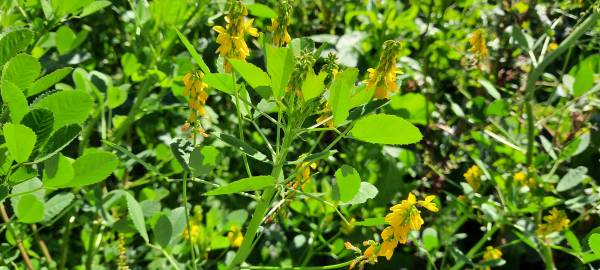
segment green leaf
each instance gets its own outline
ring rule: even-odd
[[[367,182],[361,182],[359,190],[351,200],[347,202],[343,203],[340,204],[343,205],[352,205],[361,204],[365,202],[369,199],[371,199],[375,197],[378,193],[378,192],[377,188],[373,185]]]
[[[293,53],[290,48],[281,48],[270,45],[266,45],[266,60],[267,70],[271,78],[271,87],[273,92],[273,96],[277,99],[281,98],[284,95],[286,86],[287,86],[289,79],[294,67],[294,57]]]
[[[600,55],[596,54],[588,57],[572,68],[568,73],[576,79],[573,85],[573,92],[574,96],[578,97],[584,94],[590,90],[593,86],[595,82],[594,78],[598,74],[600,74]]]
[[[231,74],[215,73],[208,73],[210,74],[205,74],[204,81],[207,84],[211,87],[230,95],[234,94],[233,82],[234,82]]]
[[[137,200],[130,194],[124,191],[120,190],[126,199],[128,211],[129,211],[129,215],[136,229],[140,234],[145,241],[149,243],[149,238],[147,232],[143,212],[141,207]]]
[[[216,195],[232,194],[240,192],[261,190],[262,189],[274,185],[275,179],[271,176],[253,176],[255,177],[244,178],[231,183],[224,186],[219,187],[208,192],[203,195],[209,196]]]
[[[1,94],[3,102],[8,106],[10,113],[11,119],[13,123],[19,123],[24,116],[28,112],[29,108],[27,100],[21,89],[13,83],[9,81],[3,81],[2,84]]]
[[[589,176],[586,175],[587,171],[587,167],[580,166],[574,169],[569,169],[567,173],[563,176],[557,185],[556,190],[559,192],[565,191],[570,189],[578,185],[585,179]]]
[[[241,75],[242,77],[251,87],[260,93],[265,91],[263,89],[267,88],[271,85],[271,81],[268,75],[261,69],[252,64],[242,60],[234,59],[228,59],[227,61],[231,64],[235,71]]]
[[[100,1],[95,1],[84,7],[82,11],[79,16],[84,17],[90,15],[107,7],[111,5],[111,2],[106,0],[98,0]]]
[[[533,44],[533,38],[530,36],[525,34],[519,26],[513,24],[512,29],[512,35],[513,39],[515,39],[517,43],[523,50],[528,51],[531,47]]]
[[[7,62],[4,66],[2,74],[2,81],[9,81],[13,83],[18,87],[23,90],[29,88],[37,77],[38,77],[41,71],[41,66],[37,59],[27,54],[18,54]]]
[[[69,181],[70,183],[75,175],[74,169],[72,165],[72,161],[68,158],[59,153],[60,154],[55,155],[48,159],[44,161],[43,181],[43,185],[47,187],[56,187],[54,188],[68,187]]]
[[[64,90],[44,97],[32,106],[36,108],[45,108],[53,112],[54,116],[54,125],[53,129],[56,130],[61,127],[70,124],[81,124],[87,119],[92,109],[93,103],[90,95],[85,92],[77,90]]]
[[[33,83],[26,92],[28,97],[30,97],[40,93],[54,85],[59,82],[65,77],[70,74],[73,68],[69,67],[58,69],[40,78]]]
[[[67,26],[63,24],[56,32],[55,37],[55,41],[56,47],[60,55],[62,55],[68,52],[72,49],[72,45],[77,37],[73,30]]]
[[[348,68],[336,76],[335,80],[333,81],[329,91],[329,102],[332,108],[333,120],[334,125],[338,126],[344,122],[349,115],[349,111],[351,107],[351,91],[358,75],[358,69],[354,68]]]
[[[116,87],[112,86],[114,87],[109,87],[107,91],[107,104],[110,109],[113,109],[118,107],[124,103],[127,99],[127,90],[120,87]]]
[[[490,82],[482,78],[480,79],[478,79],[478,81],[494,99],[501,99],[501,95],[500,94],[496,89],[494,85]]]
[[[75,124],[71,124],[62,127],[55,131],[50,137],[44,146],[42,151],[36,160],[36,162],[40,162],[45,160],[50,157],[59,152],[67,146],[78,136],[81,131],[81,127]]]
[[[408,93],[403,95],[396,95],[392,96],[390,102],[390,106],[393,110],[398,112],[398,115],[406,119],[414,124],[420,124],[425,125],[427,121],[427,113],[431,114],[434,110],[434,105],[430,102],[428,104],[424,95],[420,93]],[[426,107],[427,104],[430,105]]]
[[[303,82],[302,87],[302,92],[304,100],[307,101],[319,97],[322,93],[325,87],[324,80],[327,74],[328,73],[322,72],[317,76],[312,69],[309,69],[306,78]]]
[[[572,249],[578,253],[580,253],[582,252],[582,248],[580,243],[576,235],[570,230],[568,229],[564,231],[565,237],[567,241],[572,248]]]
[[[32,129],[36,135],[36,143],[34,149],[38,149],[45,144],[48,138],[52,132],[53,122],[54,124],[54,118],[52,112],[48,110],[39,108],[40,109],[34,109],[30,111],[25,115],[20,123]]]
[[[61,193],[54,196],[49,200],[45,202],[45,208],[43,221],[49,221],[57,215],[68,206],[70,205],[74,198],[74,195],[71,193]]]
[[[350,133],[355,139],[371,143],[401,145],[416,143],[422,139],[422,136],[419,130],[409,122],[399,117],[385,114],[376,114],[366,116],[356,121],[356,122]]]
[[[169,219],[166,215],[161,215],[159,219],[157,221],[153,229],[155,241],[158,244],[163,247],[167,247],[171,239],[173,232],[173,227],[170,220]]]
[[[277,13],[269,7],[265,5],[257,3],[253,3],[255,4],[251,4],[247,5],[247,8],[250,14],[257,17],[268,18],[273,18],[277,17]]]
[[[177,138],[170,144],[170,148],[173,154],[178,162],[186,171],[190,171],[189,163],[190,155],[195,149],[193,145],[190,141],[185,139]]]
[[[44,204],[39,198],[32,194],[26,194],[21,196],[15,209],[15,213],[19,221],[25,223],[34,223],[42,221],[44,217]]]
[[[18,53],[23,51],[30,45],[33,40],[33,33],[30,29],[21,28],[19,29],[13,29],[3,33],[0,37],[0,66],[4,65],[9,59],[13,57]]]
[[[383,225],[387,224],[384,217],[378,217],[376,218],[367,218],[362,221],[356,223],[357,226],[364,226],[371,227],[376,226]]]
[[[214,132],[213,134],[222,141],[227,144],[235,148],[245,154],[259,161],[268,162],[267,156],[265,155],[248,144],[239,140],[238,138],[225,134],[218,132]]]
[[[121,64],[123,68],[123,72],[126,76],[130,76],[136,72],[138,71],[141,66],[141,65],[138,61],[137,57],[133,54],[128,52],[122,56],[121,60]]]
[[[189,166],[191,167],[193,174],[197,176],[202,175],[208,174],[212,168],[216,166],[219,155],[219,152],[217,148],[212,146],[205,146],[201,148],[196,148],[191,152],[189,160]]]
[[[34,132],[28,127],[20,124],[6,123],[3,127],[3,131],[6,142],[6,144],[11,155],[17,163],[22,163],[28,160],[34,148],[36,141],[36,136]]]
[[[591,250],[597,255],[595,256],[600,256],[600,234],[596,233],[594,234],[593,234],[589,237],[588,242],[589,245]]]
[[[206,74],[207,74],[211,73],[208,67],[200,55],[195,49],[194,47],[189,41],[180,31],[175,28],[174,29],[181,41],[188,51],[192,57],[200,67],[202,71]]]
[[[360,176],[356,170],[352,166],[344,165],[336,171],[335,176],[336,182],[339,193],[339,200],[343,202],[347,202],[354,198],[354,197],[359,190],[361,185],[361,181]]]
[[[438,235],[437,231],[433,228],[430,227],[423,230],[422,237],[423,246],[424,246],[426,250],[431,251],[438,247],[439,245]]]
[[[93,184],[102,181],[111,175],[113,171],[117,168],[118,162],[117,156],[110,152],[98,151],[81,156],[74,161],[73,165],[75,175],[72,181],[68,182],[68,186],[79,187]]]

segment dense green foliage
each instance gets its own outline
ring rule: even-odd
[[[600,110],[600,1],[521,1],[443,0],[405,1],[366,0],[354,1],[316,0],[272,1],[203,0],[0,0],[0,269],[490,269],[590,269],[600,266]]]

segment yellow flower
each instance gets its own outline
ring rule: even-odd
[[[290,23],[290,17],[292,10],[292,6],[288,0],[283,0],[279,2],[278,11],[278,17],[271,20],[272,23],[269,29],[273,34],[273,44],[278,47],[291,42],[291,37],[288,32],[287,28]]]
[[[486,45],[486,42],[483,31],[482,29],[478,29],[472,33],[469,39],[469,44],[470,42],[471,47],[469,51],[477,55],[477,57],[481,59],[487,57],[489,53],[488,49]]]
[[[474,191],[478,190],[481,184],[481,178],[483,175],[483,173],[479,167],[475,165],[473,165],[463,175],[468,184],[471,186]]]
[[[439,211],[439,210],[435,203],[432,203],[432,202],[435,198],[435,196],[433,195],[428,195],[430,196],[426,196],[425,199],[418,202],[420,206],[421,206],[429,210],[430,211],[435,212]]]
[[[229,239],[230,246],[235,247],[240,247],[243,241],[243,235],[240,228],[239,229],[236,225],[232,225],[230,228],[230,230],[227,235],[228,241]]]
[[[538,235],[543,236],[547,235],[553,232],[560,232],[568,228],[570,221],[566,215],[564,211],[559,210],[555,208],[553,208],[548,215],[543,218],[546,223],[538,225],[538,227],[536,231]]]
[[[191,227],[191,230],[188,231],[188,226],[186,226],[182,234],[184,239],[188,242],[191,237],[191,242],[194,243],[198,243],[199,239],[200,240],[202,229],[201,225],[193,223],[192,223],[190,227]]]
[[[331,111],[331,105],[327,102],[326,101],[325,107],[321,115],[316,119],[316,123],[320,123],[324,121],[328,118],[332,116]],[[333,119],[328,119],[330,120],[327,120],[325,124],[326,124],[328,128],[334,128]]]
[[[396,76],[398,72],[396,70],[396,59],[401,45],[399,41],[388,40],[384,44],[384,50],[380,58],[379,64],[376,69],[370,68],[368,70],[367,90],[375,88],[374,97],[377,99],[385,99],[389,98],[389,94],[398,91],[398,86],[396,82]]]
[[[555,51],[558,47],[558,44],[555,42],[551,42],[548,46],[548,51],[551,52]]]
[[[483,263],[495,260],[501,259],[502,255],[502,252],[498,249],[495,248],[491,246],[487,246],[485,251],[484,251],[482,263]],[[483,268],[486,270],[488,270],[491,268],[488,266]]]
[[[184,86],[184,90],[183,95],[188,98],[188,105],[192,110],[188,118],[188,122],[194,122],[197,118],[197,114],[201,116],[205,116],[205,111],[204,106],[208,97],[206,90],[208,86],[204,81],[204,73],[198,71],[198,72],[189,73],[185,74],[183,78]]]
[[[252,36],[257,37],[259,34],[256,28],[252,27],[253,19],[246,20],[247,9],[241,1],[232,1],[228,13],[225,17],[226,26],[214,26],[212,29],[218,33],[216,41],[219,45],[219,46],[216,52],[221,56],[225,58],[244,60],[249,55],[250,51],[244,39],[246,33]],[[232,68],[231,64],[225,60],[224,66],[225,72],[231,72]]]
[[[533,188],[536,184],[536,182],[534,178],[527,178],[527,177],[526,173],[522,172],[518,172],[513,175],[514,180],[518,182],[521,186],[528,186],[531,188]]]

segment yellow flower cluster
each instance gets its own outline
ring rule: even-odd
[[[469,39],[469,44],[470,42],[471,48],[468,50],[473,53],[480,59],[486,58],[489,54],[488,48],[487,48],[485,39],[484,34],[482,29],[478,29],[472,33]]]
[[[243,241],[243,235],[240,228],[238,226],[234,225],[233,224],[230,228],[230,230],[227,235],[228,241],[229,239],[230,246],[235,247],[240,247]]]
[[[367,88],[370,89],[375,88],[374,98],[378,99],[385,99],[389,98],[389,94],[397,91],[398,87],[396,80],[397,71],[396,70],[396,59],[401,45],[399,41],[389,40],[384,43],[384,50],[380,57],[379,63],[376,69],[371,68],[367,69],[369,73],[367,83]]]
[[[204,231],[204,228],[202,224],[203,216],[202,212],[202,208],[198,207],[194,207],[194,214],[189,222],[189,226],[190,230],[188,230],[188,226],[185,226],[184,230],[182,233],[183,238],[187,241],[198,244],[202,239]],[[191,237],[191,242],[190,240]]]
[[[555,208],[553,208],[548,215],[543,218],[546,223],[537,225],[539,226],[536,231],[538,235],[543,236],[547,235],[553,232],[560,232],[568,228],[570,221],[564,211],[559,210]]]
[[[435,203],[431,202],[435,199],[434,195],[425,196],[424,200],[417,201],[415,195],[410,192],[408,198],[400,203],[390,208],[391,212],[385,217],[385,221],[390,225],[382,231],[381,236],[384,242],[382,244],[378,254],[380,256],[385,256],[389,261],[391,258],[394,250],[398,243],[405,244],[408,239],[408,235],[410,231],[418,231],[424,222],[420,214],[421,213],[417,206],[418,205],[425,208],[430,211],[435,212],[439,210]]]
[[[407,200],[402,200],[400,204],[395,205],[390,208],[391,212],[385,217],[385,221],[390,225],[381,232],[382,243],[380,244],[372,240],[363,242],[363,245],[368,247],[361,256],[357,257],[350,266],[350,270],[358,263],[361,270],[365,263],[373,263],[377,262],[377,257],[385,256],[388,261],[393,255],[394,250],[398,244],[405,244],[408,240],[408,234],[412,231],[419,231],[424,222],[421,216],[421,211],[416,207],[419,206],[436,213],[439,209],[433,201],[436,197],[432,195],[427,196],[422,200],[417,201],[415,194],[409,193]],[[361,250],[346,242],[346,249],[353,250],[359,254]]]
[[[463,175],[468,184],[471,186],[474,191],[478,190],[481,184],[481,178],[483,175],[483,173],[479,167],[475,165],[472,165]]]
[[[227,16],[225,16],[226,26],[216,26],[212,28],[218,33],[218,35],[216,40],[219,45],[217,51],[222,57],[227,58],[244,60],[249,55],[250,51],[244,39],[246,33],[254,37],[258,37],[258,31],[256,28],[252,27],[253,19],[245,20],[248,12],[242,1],[232,1]],[[224,65],[225,72],[231,72],[232,68],[230,63],[225,58]]]
[[[522,172],[518,172],[513,175],[514,180],[520,184],[522,186],[527,186],[531,188],[533,188],[536,184],[536,182],[534,178],[527,178],[527,177],[526,173]]]
[[[320,116],[316,119],[316,123],[320,123],[324,121],[332,116],[331,107],[331,105],[327,102],[326,101],[325,108]],[[334,127],[333,120],[334,119],[330,119],[325,122],[325,123],[329,129]]]
[[[304,162],[302,163],[297,165],[297,169],[300,173],[296,175],[295,180],[292,185],[291,188],[295,189],[299,186],[301,186],[303,190],[304,189],[306,184],[309,182],[311,175],[312,170],[316,170],[317,166],[318,165],[314,162]]]
[[[485,251],[484,251],[482,263],[483,263],[495,260],[501,259],[502,255],[502,252],[498,249],[495,248],[491,246],[487,246]],[[487,266],[482,269],[489,270],[491,269],[489,268],[491,267]]]
[[[287,28],[290,23],[290,17],[292,11],[292,7],[289,0],[284,0],[280,2],[279,7],[278,17],[272,19],[272,24],[269,29],[273,34],[273,44],[278,47],[282,46],[291,42],[291,37],[288,32]]]
[[[184,90],[183,95],[188,98],[188,105],[192,110],[188,118],[188,122],[195,122],[197,118],[197,115],[204,116],[205,112],[204,106],[208,97],[206,90],[208,86],[204,81],[204,73],[198,71],[198,72],[189,73],[185,74],[183,78],[184,86]]]

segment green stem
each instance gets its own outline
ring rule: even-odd
[[[528,139],[527,150],[527,167],[531,166],[533,161],[534,139],[534,127],[535,129],[533,110],[535,86],[537,80],[543,73],[546,67],[577,42],[577,41],[589,28],[594,26],[598,17],[598,12],[592,12],[592,14],[587,17],[560,45],[556,50],[549,54],[529,73],[526,84],[525,91],[527,122],[527,135]]]
[[[247,227],[247,230],[242,243],[232,262],[229,264],[228,269],[232,269],[246,260],[252,249],[252,245],[258,231],[261,222],[268,208],[271,204],[277,189],[273,186],[266,188],[262,194],[259,202]],[[293,133],[290,126],[288,126],[283,138],[282,146],[276,159],[274,165],[271,175],[276,179],[278,179],[288,152],[288,149],[295,135]]]
[[[244,136],[243,133],[243,120],[240,107],[240,103],[239,90],[236,84],[237,79],[235,73],[236,72],[232,72],[232,82],[234,90],[235,96],[235,102],[237,113],[238,121],[239,137],[240,141],[245,142]],[[243,153],[242,157],[244,164],[248,177],[252,177],[252,174],[249,165],[247,156]]]
[[[309,267],[292,267],[270,266],[248,266],[242,267],[242,269],[263,270],[269,270],[273,269],[284,270],[320,270],[335,269],[339,269],[345,267],[349,265],[354,261],[352,260],[341,263],[332,265],[323,266]]]
[[[192,259],[193,261],[194,269],[196,269],[196,259],[194,245],[192,237],[192,228],[190,220],[188,207],[187,204],[187,182],[188,178],[187,176],[187,172],[184,172],[183,177],[183,201],[185,214],[187,230],[188,232],[188,238],[191,250]]]

